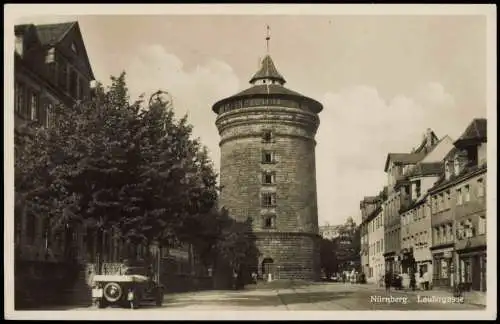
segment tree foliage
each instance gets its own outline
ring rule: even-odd
[[[334,241],[326,238],[321,238],[320,245],[320,260],[321,268],[325,274],[326,278],[330,278],[333,274],[339,271],[339,268],[336,251],[337,247]]]
[[[169,102],[155,100],[145,103],[142,97],[131,105],[125,80],[125,72],[118,77],[111,77],[111,87],[105,89],[99,84],[94,99],[88,102],[79,103],[71,107],[57,106],[53,112],[50,128],[27,126],[26,131],[16,134],[15,169],[16,201],[30,212],[47,215],[52,229],[77,225],[102,231],[117,230],[123,237],[135,242],[149,242],[156,240],[164,244],[172,244],[188,237],[190,233],[188,226],[197,218],[211,216],[217,200],[216,175],[206,149],[198,140],[192,138],[192,126],[188,124],[187,115],[177,120]]]

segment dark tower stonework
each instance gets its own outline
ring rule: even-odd
[[[315,136],[319,123],[318,113],[323,109],[321,103],[284,87],[285,80],[277,70],[269,54],[263,59],[261,69],[250,79],[251,87],[233,96],[221,100],[214,104],[212,109],[217,115],[216,123],[221,139],[220,143],[221,153],[220,181],[221,187],[220,204],[229,210],[230,216],[242,222],[251,217],[260,255],[257,273],[267,276],[270,272],[275,279],[295,279],[318,280],[320,275],[318,221],[316,183],[315,154]]]

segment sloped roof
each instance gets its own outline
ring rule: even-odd
[[[317,113],[321,111],[323,107],[321,103],[313,99],[279,85],[275,84],[265,84],[263,85],[256,85],[242,91],[230,97],[225,98],[219,101],[214,104],[212,110],[215,112],[217,112],[219,106],[224,103],[231,100],[243,98],[262,97],[293,97],[298,99],[303,100],[309,103],[311,110]]]
[[[287,95],[300,96],[304,97],[303,95],[299,93],[286,88],[280,85],[273,84],[267,85],[263,84],[265,85],[257,85],[244,90],[236,94],[235,96],[247,96],[263,94],[282,94]]]
[[[257,80],[262,79],[273,79],[279,81],[284,84],[286,82],[282,75],[278,72],[274,63],[272,59],[269,55],[266,55],[262,61],[261,67],[251,79],[250,82],[251,83]]]
[[[76,22],[67,22],[65,23],[37,25],[36,26],[37,34],[42,45],[48,45],[52,46],[58,44],[70,30]]]
[[[425,156],[425,151],[421,151],[423,152],[415,153],[389,153],[386,160],[384,171],[387,171],[389,164],[391,161],[396,163],[407,164],[414,164],[418,162],[424,158]]]
[[[406,175],[410,177],[415,176],[439,175],[444,171],[444,164],[441,162],[431,162],[429,163],[417,163],[415,167]]]
[[[32,24],[23,24],[21,25],[15,25],[14,27],[14,31],[16,36],[19,35],[23,35],[29,28],[33,28],[35,26]]]
[[[486,140],[487,136],[487,120],[484,118],[476,118],[470,123],[464,132],[455,143],[455,145],[459,145],[467,141],[479,141]]]
[[[366,196],[368,197],[364,197],[363,202],[372,203],[376,202],[380,200],[380,197],[374,196]]]

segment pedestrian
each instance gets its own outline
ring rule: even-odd
[[[415,274],[413,270],[410,273],[410,287],[412,291],[415,291],[416,281]]]
[[[386,291],[390,293],[391,282],[392,278],[392,273],[389,271],[388,271],[385,273],[384,280]]]

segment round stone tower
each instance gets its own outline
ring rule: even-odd
[[[226,208],[235,220],[244,221],[250,217],[260,253],[257,268],[258,273],[266,277],[271,274],[273,279],[295,279],[318,280],[320,271],[315,159],[315,136],[319,123],[318,114],[323,108],[321,103],[284,87],[286,81],[276,68],[268,54],[262,61],[261,69],[250,79],[251,87],[233,96],[221,100],[214,104],[212,109],[217,115],[216,123],[221,139],[220,143],[221,153],[220,182],[221,186],[220,205]]]

